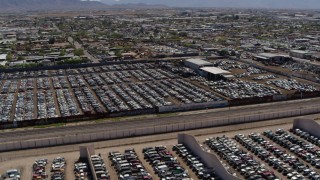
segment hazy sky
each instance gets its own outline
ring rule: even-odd
[[[134,3],[158,4],[162,4],[170,6],[185,7],[237,7],[246,8],[246,7],[250,8],[254,7],[267,8],[297,8],[306,9],[304,8],[313,9],[320,9],[320,0],[101,0],[101,1],[109,4]]]

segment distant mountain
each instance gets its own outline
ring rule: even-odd
[[[94,1],[72,0],[0,0],[0,11],[4,12],[19,11],[41,10],[67,10],[86,9],[100,9],[108,7],[107,5],[100,2]]]
[[[320,9],[320,0],[102,0],[100,1],[110,5],[115,4],[136,3],[157,4],[161,4],[173,7],[224,7],[247,8],[273,8],[296,9]]]
[[[168,6],[167,5],[159,4],[140,3],[123,3],[119,4],[114,4],[111,6],[109,7],[115,9],[119,8],[124,9],[131,9],[129,8],[136,9],[155,9],[164,8],[168,8]]]
[[[157,8],[161,8],[168,7],[163,5],[159,5],[155,3],[154,4],[140,3],[134,3],[116,4],[108,5],[104,3],[100,2],[102,0],[0,0],[0,12],[13,12],[30,11],[43,10],[41,11],[50,10],[93,10],[116,9],[130,9]]]

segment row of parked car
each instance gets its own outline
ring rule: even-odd
[[[130,109],[116,94],[115,92],[110,89],[107,85],[101,86],[103,87],[96,86],[92,88],[104,106],[106,107],[107,111],[112,113],[114,112],[125,111]]]
[[[301,169],[298,164],[302,164],[304,166],[299,160],[283,151],[281,149],[266,141],[263,138],[256,134],[252,134],[248,137],[244,135],[240,134],[235,136],[235,139],[243,146],[256,155],[261,159],[267,163],[271,167],[272,167],[280,173],[281,173],[289,179],[303,179],[307,177],[311,179],[313,176],[317,175],[316,172],[312,171],[309,169]]]
[[[205,166],[201,159],[201,158],[198,157],[191,151],[182,144],[178,144],[174,146],[173,146],[172,150],[176,152],[184,161],[189,167],[195,173],[199,179],[206,180],[213,180],[218,179],[218,178],[215,173],[214,169],[210,169]]]
[[[167,96],[164,95],[159,93],[155,90],[153,86],[150,86],[150,84],[156,84],[148,82],[144,84],[141,83],[137,84],[130,84],[131,87],[145,99],[149,102],[150,102],[152,106],[150,107],[158,107],[172,105],[172,102],[171,102],[167,100],[166,99]]]
[[[110,180],[110,176],[108,171],[105,165],[104,161],[102,157],[98,155],[91,155],[91,161],[93,165],[94,170],[93,168],[92,172],[93,170],[95,174],[98,179],[99,180]]]
[[[87,81],[89,85],[93,87],[96,86],[101,86],[105,84],[104,80],[98,75],[96,74],[86,74],[83,76],[86,81]]]
[[[20,85],[18,89],[19,92],[27,91],[28,90],[33,90],[34,86],[34,79],[28,78],[29,79],[24,79],[20,80]]]
[[[64,117],[72,116],[76,115],[80,115],[80,113],[77,107],[77,103],[75,101],[73,97],[68,89],[58,89],[57,91],[56,89],[56,94],[60,110],[61,116]]]
[[[266,73],[266,71],[261,69],[259,69],[251,66],[246,69],[249,74],[261,74]]]
[[[74,163],[74,170],[75,180],[88,180],[92,179],[91,173],[89,169],[88,163],[84,160],[79,159],[79,160]]]
[[[250,67],[250,65],[230,60],[217,60],[213,62],[214,65],[220,68],[225,70],[240,69],[246,69]]]
[[[21,173],[19,169],[9,169],[11,170],[7,170],[4,174],[0,175],[0,180],[20,180],[21,178]]]
[[[15,108],[14,121],[19,121],[30,120],[34,119],[35,112],[35,105],[34,103],[36,102],[34,98],[35,98],[34,93],[33,91],[28,91],[26,92],[19,92],[17,96],[16,106]]]
[[[148,102],[144,99],[147,99],[148,96],[146,92],[144,94],[139,91],[138,92],[139,88],[137,84],[128,84],[127,86],[123,85],[121,85],[122,89],[136,102],[143,108],[147,109],[148,108],[152,108],[153,106]],[[142,98],[143,95],[146,98]]]
[[[105,82],[108,85],[117,84],[125,82],[127,82],[127,77],[125,76],[126,77],[120,76],[124,73],[110,72],[106,72],[108,73],[101,73],[100,76]]]
[[[288,164],[292,168],[284,168],[282,172],[285,175],[289,178],[292,179],[298,178],[299,177],[296,177],[299,173],[305,176],[310,179],[319,179],[319,174],[317,173],[305,163],[301,160],[292,155],[285,151],[281,151],[280,147],[277,146],[268,141],[265,140],[261,135],[255,134],[251,134],[249,137],[260,144],[270,152],[277,156],[277,158],[280,158],[283,162]],[[302,177],[300,174],[300,178],[302,178]]]
[[[319,66],[316,66],[312,64],[308,63],[302,63],[298,62],[291,61],[287,62],[281,67],[286,68],[292,71],[304,72],[310,74],[311,74],[318,80],[320,80],[320,70]]]
[[[1,73],[0,76],[1,79],[11,79],[30,78],[44,77],[53,76],[57,76],[73,74],[84,74],[91,73],[104,72],[117,71],[124,70],[145,69],[150,69],[158,67],[155,63],[135,63],[133,64],[123,64],[107,65],[95,67],[75,68],[71,69],[67,69],[47,70],[27,71],[19,71],[7,73]]]
[[[264,135],[272,140],[276,143],[285,148],[291,152],[295,154],[306,162],[318,169],[320,169],[320,148],[310,143],[308,143],[292,135],[286,131],[282,129],[280,129],[274,132],[269,130],[264,132]]]
[[[253,78],[253,80],[264,80],[273,79],[280,78],[278,76],[270,74],[271,75],[264,75],[258,76]]]
[[[17,91],[18,87],[18,80],[7,80],[3,83],[1,91],[1,94],[11,93],[15,93]]]
[[[193,100],[195,102],[205,102],[218,101],[222,101],[223,99],[217,96],[213,93],[203,89],[191,83],[181,79],[177,79],[176,81],[173,81],[173,85],[174,84],[185,91],[186,92],[192,95],[193,96],[187,97]]]
[[[307,132],[300,129],[290,129],[290,133],[291,132],[304,139],[314,144],[314,145],[318,145],[316,146],[320,147],[320,139],[318,137],[314,136],[311,134]]]
[[[63,76],[59,76],[61,77],[52,77],[53,88],[54,87],[56,89],[67,89],[69,87],[68,84],[68,83],[65,77]]]
[[[14,93],[9,93],[7,94],[0,94],[0,122],[6,122],[10,120],[11,113],[13,106],[14,97]]]
[[[52,71],[46,70],[39,70],[37,71],[19,71],[7,73],[2,73],[2,78],[11,79],[27,78],[38,77],[45,77],[51,75],[49,74],[55,71],[53,70],[54,71],[50,70]]]
[[[132,97],[127,94],[129,94],[129,90],[125,88],[122,88],[125,86],[113,85],[111,87],[114,92],[128,105],[130,109],[136,110],[143,109],[141,105],[137,102],[135,100],[134,101]]]
[[[51,81],[51,78],[37,78],[36,81],[37,85],[37,89],[40,89],[47,90],[51,88],[51,83],[50,85]]]
[[[118,151],[110,152],[108,157],[112,163],[112,165],[116,171],[118,175],[118,179],[121,180],[151,180],[153,179],[149,172],[147,171],[139,159],[134,149],[126,149],[123,154]]]
[[[317,87],[316,87],[313,85],[305,83],[298,82],[297,80],[293,79],[279,79],[281,80],[276,80],[268,81],[267,84],[272,84],[282,89],[289,90],[294,90],[302,92],[313,92],[318,91]]]
[[[37,95],[37,109],[38,119],[51,118],[53,118],[58,117],[56,105],[55,104],[53,91],[49,90],[38,90]]]
[[[189,179],[189,175],[187,171],[181,166],[177,160],[177,158],[173,156],[171,152],[167,150],[168,149],[164,146],[158,146],[154,147],[148,147],[143,149],[144,158],[153,168],[155,173],[162,179],[174,179],[176,180]]]
[[[253,82],[245,81],[238,79],[233,79],[235,80],[230,80],[224,81],[226,80],[215,81],[217,82],[204,83],[205,85],[209,85],[214,91],[232,99],[239,99],[257,97],[262,97],[276,95],[281,94],[281,92],[277,89],[270,86],[265,86],[265,85]]]
[[[40,160],[36,160],[33,165],[32,170],[32,179],[35,180],[44,180],[48,178],[48,175],[46,171],[46,167],[48,163],[48,160],[46,159],[38,159]]]
[[[55,157],[52,163],[51,170],[51,180],[64,180],[66,179],[65,174],[66,166],[66,162],[65,158],[61,157],[57,157],[56,159]]]
[[[85,87],[86,85],[85,81],[81,75],[68,75],[67,78],[69,82],[71,87],[74,88],[81,87]]]
[[[245,179],[252,180],[261,179],[276,180],[280,179],[274,174],[274,172],[268,169],[263,165],[256,159],[255,159],[253,155],[242,149],[238,146],[236,142],[231,139],[227,137],[223,136],[224,137],[218,137],[214,138],[214,137],[206,139],[205,144],[207,145],[213,150],[231,166],[241,174]]]
[[[87,87],[86,86],[84,87],[74,88],[73,90],[74,94],[77,99],[80,106],[82,110],[85,114],[92,114],[96,112],[97,113],[103,113],[104,111],[103,106],[102,108],[100,104],[98,101],[91,90]]]

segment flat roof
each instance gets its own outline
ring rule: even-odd
[[[282,54],[270,53],[261,53],[257,55],[260,57],[265,57],[269,58],[276,57],[290,57],[287,55]]]
[[[202,70],[209,73],[214,74],[229,74],[232,72],[227,71],[217,67],[201,67],[203,68],[199,68]]]
[[[309,52],[308,51],[298,50],[290,50],[290,52],[304,54],[309,54]]]
[[[209,62],[202,59],[187,59],[186,61],[190,63],[197,64],[195,65],[202,66],[209,65],[213,65],[213,64]]]
[[[0,54],[0,60],[6,60],[7,54]]]

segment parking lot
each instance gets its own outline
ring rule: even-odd
[[[154,113],[159,107],[185,104],[192,104],[222,101],[224,100],[212,91],[211,92],[190,82],[188,78],[184,78],[166,69],[155,63],[133,63],[127,64],[107,65],[98,67],[52,70],[43,70],[27,72],[23,72],[1,73],[2,78],[0,90],[2,102],[0,106],[2,113],[0,120],[1,122],[12,121],[24,121],[38,119],[46,119],[64,117],[75,117],[81,115],[88,115],[125,112],[134,111],[149,110]]]
[[[252,129],[239,130],[239,131],[197,136],[196,138],[205,150],[209,150],[221,158],[222,163],[229,172],[241,178],[250,179],[255,179],[259,178],[268,179],[319,179],[320,168],[319,163],[319,139],[310,135],[309,133],[298,129],[291,129],[292,125],[288,124]],[[181,177],[196,179],[209,179],[216,176],[214,169],[208,169],[203,163],[195,154],[182,144],[177,144],[177,140],[167,140],[163,141],[155,142],[113,147],[105,149],[97,149],[96,154],[91,157],[94,162],[94,166],[101,175],[115,179],[126,179],[123,177],[145,177],[137,179],[160,179],[164,176],[166,177],[173,176],[178,179]],[[88,172],[88,162],[79,159],[79,152],[71,152],[69,153],[64,153],[22,158],[1,163],[0,172],[2,174],[11,169],[18,169],[23,180],[33,177],[53,177],[60,176],[66,179],[90,179],[90,172]]]
[[[30,120],[40,120],[81,117],[99,115],[105,115],[119,113],[123,115],[134,112],[139,113],[153,113],[164,107],[181,107],[181,105],[188,109],[194,109],[201,104],[209,104],[217,102],[230,101],[240,99],[261,98],[277,96],[284,96],[285,100],[290,94],[319,92],[319,86],[308,82],[286,77],[268,72],[251,66],[251,65],[231,60],[218,60],[212,61],[214,65],[231,72],[234,78],[226,80],[210,81],[196,74],[190,69],[170,62],[164,63],[134,63],[106,65],[96,67],[76,68],[52,70],[43,70],[27,72],[0,73],[3,78],[0,84],[0,96],[1,100],[0,109],[1,113],[0,122],[18,122]]]
[[[257,97],[264,97],[278,95],[284,95],[284,96],[299,92],[305,93],[316,92],[320,91],[320,86],[316,84],[299,79],[293,78],[289,78],[282,75],[272,73],[252,66],[244,63],[232,60],[214,60],[216,61],[211,61],[214,65],[224,70],[230,71],[234,78],[226,80],[214,81],[208,81],[207,79],[199,77],[193,78],[191,80],[197,81],[201,84],[209,87],[215,92],[223,95],[224,97],[232,99],[241,99]]]

